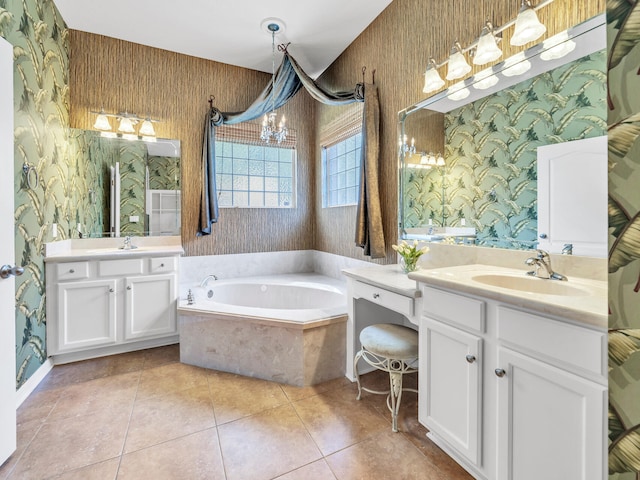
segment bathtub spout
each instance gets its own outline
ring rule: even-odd
[[[202,281],[201,280],[200,287],[205,287],[207,286],[209,281],[212,280],[216,281],[217,280],[217,276],[210,274],[211,275],[207,275]]]

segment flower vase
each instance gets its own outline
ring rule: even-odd
[[[401,268],[404,273],[408,273],[416,271],[419,268],[417,264],[418,258],[408,259],[403,258],[405,257],[400,257],[400,264]]]

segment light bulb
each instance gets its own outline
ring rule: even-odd
[[[427,68],[425,72],[425,81],[423,89],[423,93],[429,93],[433,91],[437,90],[442,87],[445,83],[443,79],[440,76],[437,70],[437,66],[434,59],[430,57]]]
[[[514,32],[510,41],[511,45],[516,46],[522,46],[537,39],[546,32],[546,28],[539,20],[535,11],[532,7],[528,0],[523,0],[521,8],[516,19]]]
[[[473,58],[473,63],[476,65],[482,65],[496,60],[502,56],[502,50],[497,45],[496,37],[494,36],[492,26],[491,29],[489,21],[483,29],[477,45],[476,52]]]
[[[130,118],[126,117],[122,117],[120,121],[118,129],[120,132],[127,133],[135,133],[135,131],[132,120]]]
[[[452,48],[448,63],[448,69],[446,77],[447,80],[453,80],[462,77],[471,71],[471,67],[467,62],[464,56],[461,52],[460,44],[457,41]]]
[[[110,131],[112,128],[108,119],[108,118],[104,112],[105,111],[101,111],[101,112],[97,117],[95,122],[93,126],[95,129],[103,131]]]
[[[139,134],[143,136],[147,136],[152,137],[156,135],[155,130],[150,119],[148,117],[147,119],[143,121],[141,125],[139,130]]]

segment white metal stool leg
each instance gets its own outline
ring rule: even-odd
[[[417,358],[408,363],[402,360],[398,360],[380,356],[368,351],[363,347],[356,355],[354,359],[354,373],[358,387],[358,393],[357,400],[361,399],[362,390],[374,394],[387,394],[387,406],[391,412],[392,416],[392,432],[398,432],[397,419],[403,391],[409,391],[417,393],[417,389],[403,388],[403,374],[418,372],[414,365],[416,364]],[[360,381],[357,363],[361,358],[375,368],[389,373],[389,381],[390,389],[383,391],[372,390],[363,386]]]

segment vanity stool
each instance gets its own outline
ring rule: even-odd
[[[366,327],[362,330],[359,337],[362,348],[354,357],[354,371],[358,389],[357,401],[361,399],[362,390],[374,394],[387,394],[387,405],[392,415],[392,431],[397,432],[397,418],[403,390],[418,393],[417,389],[402,388],[403,375],[416,372],[418,361],[418,332],[402,325],[392,324],[377,324]],[[378,391],[365,388],[361,385],[357,365],[361,358],[375,368],[389,373],[390,381],[390,389],[386,391]]]

